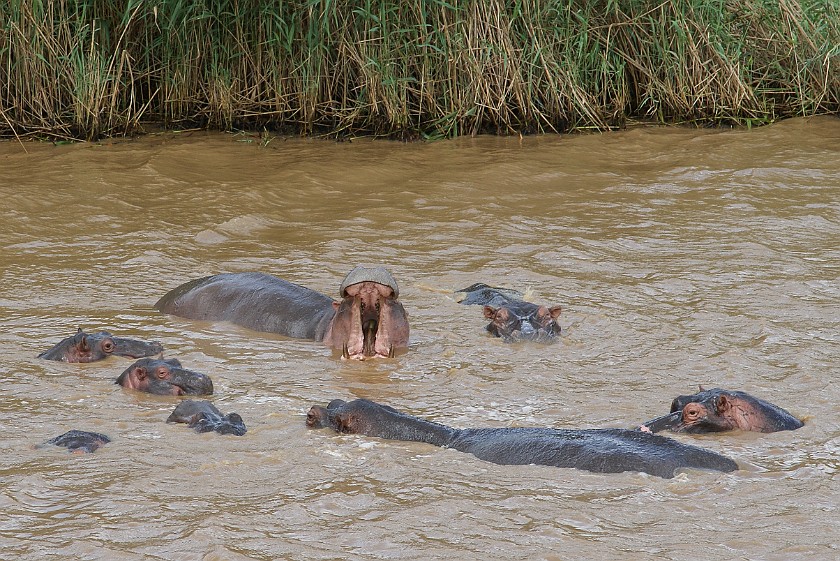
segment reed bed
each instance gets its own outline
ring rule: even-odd
[[[662,123],[760,124],[791,116],[840,111],[840,4],[835,0],[294,0],[280,2],[269,0],[9,0],[0,4],[0,136],[87,139],[141,133],[148,127],[242,129],[337,136],[367,134],[404,138],[445,137],[479,133],[514,134],[623,127],[628,119],[653,119]]]

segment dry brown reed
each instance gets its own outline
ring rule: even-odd
[[[145,126],[265,129],[289,133],[334,135],[373,134],[404,138],[445,137],[486,132],[505,134],[615,128],[637,118],[704,124],[759,124],[790,116],[837,112],[840,108],[840,7],[835,0],[416,0],[401,2],[377,0],[296,0],[278,3],[267,0],[157,0],[58,0],[54,2],[11,0],[0,5],[0,136],[32,136],[65,139],[88,139],[141,132]]]

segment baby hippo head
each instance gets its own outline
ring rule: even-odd
[[[544,342],[551,342],[560,334],[561,329],[556,320],[561,314],[561,306],[548,307],[522,301],[504,303],[497,308],[488,305],[484,307],[484,316],[492,322],[487,325],[487,331],[507,342],[529,341]]]

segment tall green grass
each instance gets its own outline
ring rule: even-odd
[[[486,132],[503,134],[621,127],[629,118],[704,124],[768,122],[790,116],[840,111],[840,4],[835,0],[314,0],[8,0],[0,4],[0,135],[87,139],[140,132],[147,126],[265,129],[298,134],[374,134],[406,138],[445,137]]]

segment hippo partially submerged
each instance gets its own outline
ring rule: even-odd
[[[70,337],[64,339],[52,348],[38,355],[38,358],[75,363],[87,363],[104,359],[112,355],[133,358],[138,358],[157,355],[164,350],[159,342],[147,342],[131,339],[116,337],[106,331],[102,331],[94,333],[84,333],[80,327],[77,333]]]
[[[701,391],[695,394],[679,396],[673,400],[669,414],[648,421],[639,428],[644,431],[658,432],[666,429],[675,432],[698,433],[720,432],[738,429],[742,430],[766,433],[797,429],[803,426],[802,422],[783,409],[773,404],[740,391],[730,391],[717,388],[705,390],[701,387]]]
[[[484,317],[491,321],[485,328],[489,333],[508,342],[515,342],[524,340],[542,342],[552,342],[562,331],[556,321],[562,311],[560,306],[549,307],[524,301],[522,293],[511,289],[492,287],[482,283],[477,283],[455,292],[460,296],[459,303],[470,305],[483,305]]]
[[[178,359],[157,359],[145,358],[137,361],[129,367],[116,379],[115,383],[123,387],[158,395],[211,395],[213,391],[213,385],[211,379],[205,374],[184,369]]]
[[[224,416],[210,401],[185,400],[179,404],[167,419],[167,423],[185,423],[199,433],[208,432],[216,432],[220,434],[230,434],[242,437],[247,431],[243,419],[236,412]]]
[[[111,442],[110,438],[103,434],[92,432],[76,430],[71,430],[61,435],[48,440],[41,445],[41,447],[51,445],[66,447],[71,453],[92,453],[105,444]]]
[[[313,428],[329,427],[341,433],[358,434],[394,440],[418,441],[451,448],[472,454],[483,460],[499,464],[514,465],[535,464],[574,468],[603,473],[638,471],[665,478],[672,478],[679,469],[690,468],[730,472],[739,468],[734,461],[719,454],[654,434],[622,429],[594,429],[572,430],[545,428],[484,428],[458,429],[414,417],[387,406],[363,399],[348,402],[333,400],[327,407],[313,406],[307,416],[306,424]]]
[[[399,289],[390,272],[381,267],[372,268],[356,267],[345,278],[340,287],[341,301],[334,301],[326,295],[267,274],[255,272],[220,274],[191,281],[174,289],[161,298],[154,306],[162,312],[191,319],[231,322],[253,330],[318,341],[342,353],[343,358],[363,359],[378,357],[394,357],[397,350],[408,348],[409,328],[407,313],[398,299]]]

